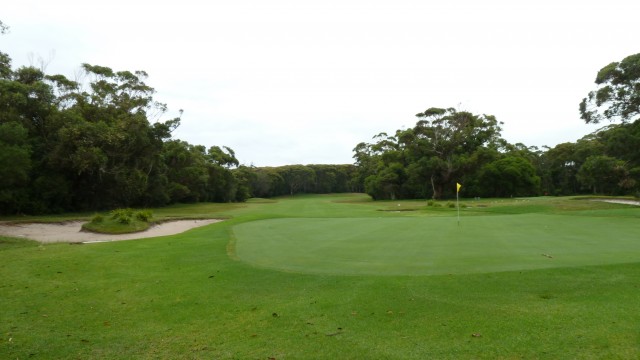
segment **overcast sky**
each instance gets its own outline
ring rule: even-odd
[[[557,0],[515,1],[319,0],[149,1],[42,1],[22,0],[3,3],[0,18],[10,29],[10,33],[0,37],[0,50],[12,56],[14,67],[47,62],[47,74],[62,74],[73,80],[82,63],[105,66],[117,70],[144,70],[150,75],[146,83],[157,90],[155,99],[170,106],[166,118],[176,117],[179,109],[184,109],[181,126],[173,135],[192,144],[230,146],[242,164],[260,166],[352,163],[353,148],[360,142],[370,142],[374,135],[414,126],[415,114],[431,107],[452,107],[478,114],[494,115],[504,123],[502,136],[512,143],[541,146],[575,141],[599,127],[585,125],[579,118],[578,103],[593,88],[598,69],[640,51],[638,19],[640,1],[563,1]]]

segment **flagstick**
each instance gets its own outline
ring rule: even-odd
[[[458,227],[460,224],[460,216],[459,199],[459,191],[457,191],[456,194],[456,201],[458,216]]]

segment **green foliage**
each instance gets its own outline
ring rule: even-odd
[[[134,213],[133,209],[127,208],[125,209],[118,209],[112,210],[110,214],[112,219],[122,224],[130,224],[132,220]]]
[[[481,169],[479,178],[480,190],[479,195],[488,197],[489,196],[507,197],[514,196],[529,196],[538,194],[540,185],[540,177],[536,175],[536,171],[532,164],[526,159],[522,157],[508,155],[486,165]]]
[[[31,147],[28,142],[27,131],[21,124],[12,121],[0,124],[0,214],[18,211],[24,206],[21,203],[27,195],[27,186],[30,172],[32,165],[30,156],[31,154]]]
[[[485,164],[500,158],[501,154],[498,150],[506,147],[507,143],[500,137],[501,125],[493,115],[477,115],[452,109],[431,108],[416,115],[419,119],[414,128],[405,130],[397,130],[394,136],[383,133],[374,136],[376,142],[371,144],[361,143],[354,149],[356,162],[369,174],[361,174],[360,178],[364,177],[365,191],[375,199],[431,198],[438,199],[455,197],[455,183],[467,179],[466,183],[477,182],[478,173]]]
[[[97,214],[93,216],[90,222],[83,224],[82,228],[85,230],[98,233],[111,234],[123,234],[137,232],[145,230],[151,226],[150,221],[152,217],[152,210],[140,210],[136,211],[130,208],[119,208],[111,211],[107,217],[100,214]]]
[[[207,153],[204,146],[194,145],[178,140],[170,140],[172,131],[179,126],[180,117],[161,121],[161,117],[167,112],[167,106],[153,100],[154,89],[145,83],[148,76],[144,71],[115,71],[108,67],[88,64],[81,65],[88,84],[79,84],[60,75],[47,75],[35,67],[23,67],[13,71],[9,55],[0,52],[0,213],[34,213],[70,210],[86,210],[200,201],[243,201],[251,196],[248,179],[234,176],[232,171],[239,163],[233,150],[227,147],[212,146]],[[6,30],[0,22],[0,30]]]
[[[621,62],[614,62],[602,68],[598,73],[596,77],[595,83],[599,86],[597,90],[589,92],[588,96],[583,99],[579,107],[582,119],[587,123],[598,123],[605,119],[611,121],[619,120],[624,123],[636,120],[640,114],[640,54],[635,54],[626,57]]]
[[[135,212],[135,218],[140,221],[147,222],[148,222],[153,218],[153,214],[152,210],[147,210],[149,209],[145,210],[142,210]]]
[[[239,180],[238,195],[250,193],[253,197],[270,197],[303,193],[321,193],[319,194],[354,192],[359,188],[358,179],[353,179],[356,177],[357,167],[353,165],[326,165],[312,164],[310,165],[292,165],[276,167],[264,167],[256,168],[241,167],[233,173]]]
[[[598,192],[611,195],[615,194],[627,183],[625,180],[629,175],[625,162],[608,156],[599,155],[599,156],[589,156],[578,172],[577,177],[580,182],[584,187],[592,189],[594,194]]]

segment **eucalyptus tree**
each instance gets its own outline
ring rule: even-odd
[[[302,165],[289,165],[280,167],[278,170],[282,177],[290,195],[301,193],[306,193],[310,192],[315,182],[315,172],[309,167]]]
[[[12,199],[7,200],[16,206],[9,206],[7,202],[1,207],[0,212],[42,212],[49,208],[48,202],[52,199],[63,200],[54,202],[63,205],[68,197],[67,187],[64,181],[56,181],[56,188],[51,187],[49,179],[54,177],[58,180],[47,165],[47,159],[50,154],[51,144],[55,142],[57,129],[58,112],[55,106],[55,96],[42,71],[32,67],[22,67],[13,71],[11,67],[11,58],[7,55],[0,52],[0,124],[3,128],[3,134],[0,145],[6,152],[7,162],[14,158],[9,153],[16,155],[14,165],[3,164],[9,166],[0,171],[18,172],[22,174],[26,172],[28,176],[10,191]],[[23,161],[27,153],[30,161]],[[5,174],[6,179],[14,178]],[[8,196],[6,191],[3,196]]]
[[[19,212],[22,210],[22,204],[28,197],[28,193],[29,175],[32,167],[31,158],[31,147],[29,143],[27,130],[18,122],[7,122],[5,123],[0,123],[0,213]]]
[[[377,134],[372,138],[377,141],[371,144],[361,143],[353,150],[357,153],[354,156],[361,171],[360,177],[364,184],[365,191],[375,199],[393,199],[406,197],[402,190],[406,179],[405,167],[407,166],[406,159],[405,147],[401,140],[402,131],[397,131],[395,136],[391,136],[384,132]]]
[[[60,138],[52,152],[51,162],[67,173],[66,177],[71,180],[74,190],[75,205],[81,208],[111,207],[139,205],[144,202],[149,185],[153,183],[152,176],[158,176],[158,170],[162,167],[160,155],[165,141],[179,124],[180,117],[163,122],[158,121],[151,125],[149,118],[166,112],[166,105],[152,101],[155,90],[143,81],[148,77],[145,72],[114,71],[107,67],[87,64],[83,64],[82,68],[89,84],[71,82],[60,75],[48,77],[59,93],[58,103],[62,124],[57,133]]]
[[[581,114],[581,118],[587,123],[598,123],[605,119],[611,121],[620,121],[624,123],[633,121],[638,119],[640,115],[640,53],[631,55],[618,62],[613,62],[601,69],[597,74],[595,81],[597,85],[597,89],[589,92],[587,96],[581,102],[579,108]]]
[[[439,108],[430,108],[423,112],[416,114],[419,120],[413,130],[416,144],[412,147],[415,159],[422,159],[424,173],[429,174],[427,181],[430,185],[433,199],[440,199],[445,193],[445,189],[454,189],[453,185],[458,182],[467,174],[474,172],[486,162],[487,149],[496,150],[504,147],[506,143],[501,137],[501,125],[493,115],[476,115],[465,111],[459,112],[452,108],[445,109]]]
[[[595,155],[587,158],[583,165],[579,169],[577,177],[581,184],[586,188],[591,189],[594,194],[599,193],[610,195],[615,195],[621,193],[628,188],[632,187],[636,184],[634,179],[629,178],[629,172],[625,165],[624,161],[605,155]]]
[[[484,166],[480,171],[479,181],[480,185],[478,188],[481,196],[494,197],[532,196],[539,195],[541,179],[536,173],[536,169],[529,159],[517,155],[509,154]]]

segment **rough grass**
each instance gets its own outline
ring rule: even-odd
[[[295,218],[302,220],[313,218],[429,219],[434,215],[453,221],[455,212],[421,210],[409,212],[376,211],[386,204],[371,202],[360,196],[345,197],[315,196],[245,204],[241,206],[193,206],[194,215],[224,215],[231,219],[177,235],[152,239],[74,246],[62,244],[5,248],[0,254],[0,358],[183,359],[365,359],[634,359],[640,357],[640,312],[636,311],[640,300],[640,261],[593,265],[578,264],[556,268],[418,276],[340,275],[299,273],[260,268],[232,258],[234,229],[257,220]],[[616,204],[611,209],[626,215],[607,219],[635,221],[638,209]],[[189,216],[187,205],[163,210],[166,216]],[[580,210],[563,210],[567,223],[581,218]],[[590,210],[607,213],[610,204],[590,203]],[[591,242],[609,240],[589,238],[588,228],[580,235]],[[500,218],[500,214],[484,212],[485,216]],[[479,243],[475,251],[485,251]]]
[[[88,222],[82,225],[82,229],[88,231],[106,234],[122,234],[133,233],[147,230],[151,224],[146,221],[141,221],[137,219],[133,219],[128,223],[123,223],[111,218],[106,218],[100,222]]]

